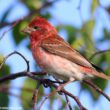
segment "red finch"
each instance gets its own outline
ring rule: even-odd
[[[59,36],[56,30],[46,19],[39,17],[37,17],[23,30],[24,32],[30,35],[30,38],[32,53],[34,57],[34,58],[39,66],[46,72],[58,79],[60,79],[66,81],[72,81],[77,80],[81,81],[84,79],[90,78],[94,76],[95,76],[109,80],[110,80],[110,76],[108,76],[102,73],[97,71],[87,59],[83,57],[80,53],[70,46],[64,39]]]

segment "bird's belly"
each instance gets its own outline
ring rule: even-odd
[[[38,51],[33,54],[35,59],[36,59],[37,64],[46,72],[47,72],[57,78],[63,80],[67,81],[71,79],[72,78],[77,80],[81,80],[84,79],[84,74],[80,72],[79,67],[78,65],[62,57],[52,54],[51,54],[47,52],[46,52],[40,48],[36,50]]]

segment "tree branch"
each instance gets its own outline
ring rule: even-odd
[[[4,33],[0,36],[0,40],[3,38],[6,33],[12,29],[12,28],[25,19],[30,18],[35,14],[37,13],[41,13],[40,12],[42,9],[47,7],[53,5],[53,3],[57,2],[59,0],[49,1],[48,0],[45,2],[44,3],[39,9],[31,11],[28,15],[21,18],[15,21],[11,22],[6,22],[0,23],[0,28],[2,28],[6,26],[10,26],[12,27],[7,30],[8,31],[2,32]]]
[[[22,71],[24,72],[12,73],[11,74],[0,78],[0,83],[3,83],[9,80],[13,80],[17,78],[24,77],[28,76],[27,75],[27,72],[26,71]],[[46,73],[42,72],[30,72],[31,74],[36,75],[46,75]]]
[[[69,96],[75,100],[78,105],[80,109],[81,110],[87,110],[81,103],[78,98],[64,89],[63,89],[59,91]],[[53,84],[51,85],[57,89],[59,87],[55,84]]]
[[[69,110],[72,110],[72,107],[69,100],[68,96],[65,94],[64,93],[67,103],[67,104],[69,108]]]
[[[32,101],[33,99],[33,110],[36,110],[36,104],[38,97],[39,87],[40,89],[41,84],[42,83],[38,82],[35,90],[33,94]]]
[[[98,51],[93,54],[89,59],[91,60],[98,55],[103,54],[107,52],[110,52],[110,49],[105,50],[99,51]]]
[[[98,93],[102,94],[108,101],[110,101],[110,97],[105,93],[97,86],[95,84],[88,80],[84,80],[83,82],[95,89]]]
[[[26,71],[29,71],[30,67],[29,66],[29,61],[20,53],[16,51],[13,52],[6,56],[0,65],[0,70],[5,63],[7,59],[11,56],[15,54],[17,54],[23,58],[27,65],[27,67]]]
[[[59,87],[54,83],[58,83],[60,84],[63,82],[48,80],[50,79],[39,78],[35,76],[38,75],[46,75],[46,73],[42,72],[29,72],[30,68],[29,67],[29,62],[21,53],[14,51],[16,52],[13,52],[6,56],[3,61],[1,65],[0,64],[0,69],[1,69],[6,60],[12,55],[17,54],[21,56],[24,60],[26,63],[27,67],[26,71],[21,72],[13,74],[8,75],[4,77],[0,78],[0,83],[2,83],[6,81],[15,79],[21,77],[26,77],[26,76],[33,79],[33,80],[40,81],[37,83],[45,85],[43,86],[45,87],[50,87],[52,86],[57,89]],[[61,88],[60,93],[64,93],[62,94],[65,95],[69,96],[74,99],[77,103],[80,109],[81,110],[88,110],[84,107],[83,106],[78,98],[72,94],[63,89],[62,90]],[[110,97],[106,94],[99,88],[91,82],[86,80],[83,81],[83,82],[89,85],[95,89],[95,90],[101,94],[110,101]],[[34,98],[33,96],[34,101],[33,106],[33,110],[35,110],[36,107],[35,107],[37,99],[38,89],[40,86],[41,85],[37,86],[37,88],[34,94]],[[50,94],[52,93],[48,94],[42,102],[40,107],[38,108],[40,109],[42,105],[48,97],[52,96]],[[71,104],[68,104],[70,110],[73,108],[69,105]],[[69,101],[66,96],[67,103]]]

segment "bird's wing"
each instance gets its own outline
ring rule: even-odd
[[[60,56],[69,60],[72,62],[73,62],[81,66],[92,68],[93,68],[91,64],[92,63],[87,62],[89,61],[83,57],[79,52],[74,49],[66,42],[60,37],[57,35],[52,35],[52,36],[45,38],[41,41],[41,47],[48,52],[52,54],[54,54]]]

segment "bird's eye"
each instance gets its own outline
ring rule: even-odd
[[[34,29],[37,30],[40,28],[37,26],[33,26]]]

